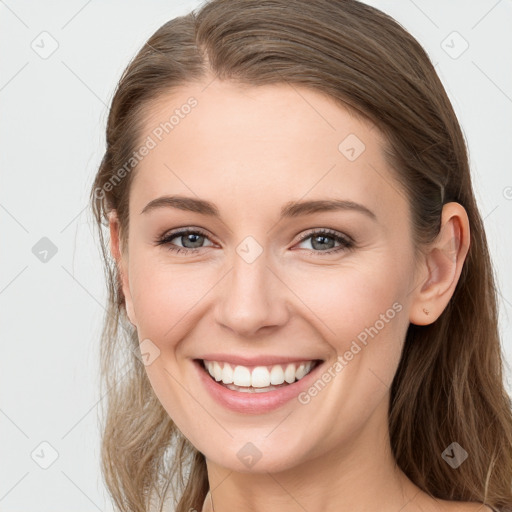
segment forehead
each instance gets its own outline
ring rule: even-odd
[[[227,81],[215,80],[209,84],[189,84],[158,98],[147,110],[139,145],[152,146],[137,166],[130,201],[141,207],[152,199],[165,193],[196,195],[220,204],[217,198],[224,198],[239,215],[247,209],[258,210],[258,197],[266,199],[266,210],[271,197],[277,211],[283,202],[308,196],[312,198],[343,198],[373,203],[376,210],[385,206],[386,197],[395,204],[401,194],[384,159],[383,148],[385,140],[376,127],[354,116],[327,96],[307,88],[286,84],[275,84],[255,87],[243,86]]]

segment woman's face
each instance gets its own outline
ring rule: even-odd
[[[153,104],[140,139],[138,163],[130,193],[128,246],[122,260],[124,290],[129,318],[136,325],[149,380],[161,403],[181,431],[208,460],[235,471],[272,472],[291,468],[323,456],[341,454],[355,458],[379,450],[387,440],[387,411],[390,386],[399,361],[416,284],[409,206],[383,157],[383,140],[376,127],[357,120],[322,94],[303,88],[284,84],[245,88],[217,80],[209,84],[185,86]],[[228,360],[240,386],[247,391],[247,384],[265,385],[266,379],[294,378],[292,361],[323,361],[295,384],[284,383],[273,391],[254,393],[232,390],[208,375],[198,360],[218,360],[220,371]],[[339,202],[337,207],[326,208],[322,201]],[[230,371],[219,374],[229,381]]]

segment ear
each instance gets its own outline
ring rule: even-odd
[[[125,306],[128,318],[132,325],[137,326],[129,284],[128,273],[128,259],[126,254],[122,247],[120,236],[120,224],[115,210],[112,210],[108,215],[109,220],[110,238],[110,250],[116,262],[117,270],[125,301]]]
[[[455,291],[470,244],[470,233],[469,222],[466,211],[463,206],[455,202],[450,202],[443,206],[440,232],[434,242],[428,246],[427,252],[422,258],[417,276],[420,276],[415,285],[410,311],[410,322],[417,325],[427,325],[432,323],[441,315]]]

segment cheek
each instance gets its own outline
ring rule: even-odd
[[[382,257],[379,263],[360,265],[346,265],[332,271],[318,270],[306,280],[297,275],[294,276],[294,291],[312,313],[308,315],[318,327],[325,340],[329,342],[334,351],[352,366],[364,366],[382,368],[389,377],[396,368],[401,350],[403,338],[408,325],[407,308],[404,300],[407,296],[403,291],[407,287],[401,281],[407,272],[400,273],[393,260],[387,261]]]
[[[394,366],[401,349],[401,341],[407,327],[405,294],[407,273],[404,267],[405,262],[392,257],[391,251],[377,250],[352,260],[348,259],[336,267],[323,265],[296,265],[284,266],[277,271],[290,286],[290,290],[283,289],[283,300],[289,300],[292,305],[290,321],[295,323],[308,322],[331,347],[337,355],[351,357],[350,352],[359,354],[352,359],[380,366]],[[161,350],[179,349],[179,341],[192,332],[199,322],[208,318],[208,311],[214,301],[223,299],[216,294],[215,285],[219,283],[226,269],[202,262],[169,265],[162,261],[162,256],[133,251],[130,272],[130,287],[140,340],[148,338],[157,344]]]
[[[193,268],[191,264],[175,265],[167,265],[157,260],[152,260],[142,254],[139,258],[132,258],[133,267],[130,271],[130,287],[133,305],[138,325],[139,339],[149,338],[160,344],[167,340],[179,340],[186,330],[191,328],[190,323],[197,314],[205,297],[218,280],[218,272],[214,269],[207,269],[199,265]]]

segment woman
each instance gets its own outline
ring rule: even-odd
[[[512,510],[512,419],[510,398],[504,390],[494,281],[483,224],[474,199],[464,138],[449,99],[424,50],[396,21],[376,9],[353,0],[214,0],[197,11],[164,24],[148,41],[123,74],[113,99],[107,125],[107,148],[90,195],[104,254],[110,293],[101,351],[104,384],[109,391],[102,443],[102,468],[110,492],[119,510],[145,511],[154,506],[180,511],[278,510],[283,511],[441,511]],[[102,224],[109,225],[110,242],[103,239]]]

